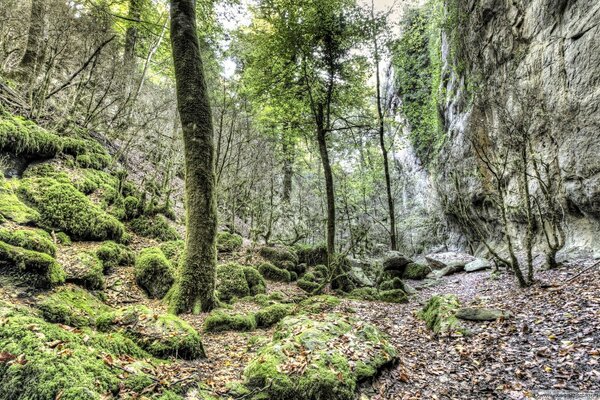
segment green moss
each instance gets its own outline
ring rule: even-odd
[[[312,314],[317,314],[330,311],[340,304],[340,299],[334,296],[328,295],[319,295],[317,296],[313,296],[300,302],[300,306],[301,310],[307,313]]]
[[[186,359],[194,359],[204,356],[204,351],[199,333],[186,322],[175,316],[155,313],[143,306],[136,306],[121,309],[116,311],[103,314],[98,317],[96,322],[99,329],[104,330],[115,330],[130,338],[139,346],[153,355],[159,357],[166,357],[171,356]]]
[[[315,294],[321,287],[322,289],[322,284],[318,282],[312,273],[308,273],[298,280],[297,283],[298,287],[308,293]]]
[[[228,253],[233,252],[239,250],[242,246],[243,241],[241,236],[227,232],[219,232],[217,235],[217,247],[218,251],[224,253]]]
[[[325,245],[309,246],[311,245],[301,245],[303,244],[294,246],[294,249],[298,257],[298,262],[305,264],[308,266],[325,265],[327,264],[327,249]]]
[[[383,291],[397,289],[403,289],[404,291],[404,284],[400,278],[395,277],[395,278],[385,281],[380,284],[379,289]]]
[[[267,262],[266,262],[259,265],[257,269],[263,277],[269,280],[283,282],[290,282],[291,278],[290,272],[284,269],[279,268],[272,264]]]
[[[115,190],[118,186],[118,179],[109,173],[92,169],[80,169],[81,174],[82,175],[74,179],[72,183],[77,189],[86,194],[89,194],[101,188],[109,188]]]
[[[260,391],[265,398],[309,400],[320,399],[349,400],[354,398],[356,386],[359,380],[374,376],[381,367],[395,360],[396,354],[394,349],[376,328],[338,314],[328,314],[320,321],[313,320],[306,316],[287,317],[278,326],[273,342],[262,348],[244,371],[245,385],[249,390]],[[306,353],[310,353],[310,361],[306,364]],[[355,340],[346,340],[349,336]]]
[[[204,322],[204,330],[208,332],[235,331],[250,331],[256,329],[256,321],[254,315],[250,314],[249,315],[228,313],[221,310],[216,310],[211,312]]]
[[[228,263],[230,264],[218,265],[216,270],[217,290],[218,299],[222,301],[228,302],[236,298],[242,298],[250,295],[250,287],[243,267],[235,263]]]
[[[267,328],[275,324],[290,314],[292,309],[290,305],[279,304],[275,304],[264,308],[260,310],[255,313],[255,317],[257,326],[261,328]]]
[[[25,249],[8,244],[0,240],[0,261],[18,269],[19,270],[35,274],[39,278],[33,282],[35,285],[44,287],[63,283],[65,279],[65,273],[63,268],[55,260],[55,259],[47,254]]]
[[[150,297],[162,299],[170,289],[175,280],[173,268],[171,264],[159,248],[155,247],[142,250],[135,263],[135,276],[137,284],[145,290]]]
[[[111,268],[113,268],[119,265],[129,265],[135,263],[135,257],[133,253],[127,249],[124,245],[116,243],[112,241],[107,241],[102,244],[96,253],[99,259],[102,261],[105,271]]]
[[[402,277],[405,279],[420,280],[425,279],[427,275],[431,272],[431,268],[427,265],[415,263],[409,263],[406,267]]]
[[[174,266],[179,265],[182,256],[183,256],[185,248],[185,243],[181,240],[174,240],[176,241],[171,241],[160,243],[159,247]]]
[[[133,231],[138,234],[145,237],[154,238],[161,241],[167,241],[180,240],[179,235],[173,227],[169,224],[164,216],[158,214],[152,217],[146,216],[142,216],[131,221],[130,226]]]
[[[425,321],[428,328],[438,334],[442,334],[449,333],[460,332],[464,331],[456,317],[456,313],[460,307],[460,303],[457,297],[451,293],[446,295],[440,295],[432,296],[424,307],[418,314],[419,318]]]
[[[378,291],[374,288],[357,288],[350,292],[348,295],[349,298],[358,300],[373,301],[379,300]]]
[[[117,220],[92,203],[84,194],[80,192],[71,184],[61,183],[49,178],[30,178],[22,180],[20,190],[29,201],[33,203],[41,215],[40,223],[48,228],[61,230],[67,233],[72,237],[83,240],[95,240],[120,239],[124,231],[123,225]]]
[[[250,295],[254,296],[258,294],[262,294],[266,293],[266,285],[265,281],[259,272],[255,268],[249,267],[243,267],[243,271],[247,282],[249,287]]]
[[[105,284],[104,273],[104,268],[102,263],[94,253],[86,251],[82,251],[77,253],[75,257],[71,260],[66,268],[66,280],[69,282],[75,283],[91,290],[98,290],[103,289]]]
[[[259,250],[259,254],[264,258],[279,268],[285,269],[289,269],[290,264],[294,266],[298,264],[298,256],[293,252],[287,248],[283,247],[263,247]]]
[[[0,215],[19,224],[26,225],[36,223],[40,217],[39,213],[22,202],[17,196],[14,191],[14,187],[18,185],[16,181],[7,181],[1,180],[2,184],[0,186]]]
[[[147,353],[143,351],[130,340],[118,334],[103,334],[86,328],[76,331],[65,329],[59,325],[48,323],[27,311],[7,305],[0,304],[0,348],[4,354],[22,357],[20,363],[15,360],[0,363],[0,399],[60,399],[79,400],[88,399],[99,400],[108,393],[118,393],[123,380],[123,370],[111,366],[102,360],[112,359],[115,364],[120,365],[119,357],[127,355],[128,359],[132,357],[147,357]],[[137,370],[136,375],[146,374],[141,370]]]
[[[47,254],[54,257],[56,253],[56,247],[52,241],[51,237],[47,232],[37,229],[20,229],[12,230],[4,228],[0,228],[0,240],[12,245]]]
[[[140,202],[138,198],[134,196],[128,196],[124,199],[124,203],[123,203],[125,218],[129,220],[135,218],[139,216],[141,212],[141,206]]]
[[[405,291],[401,289],[393,289],[391,290],[386,290],[380,291],[378,296],[380,301],[395,303],[404,303],[408,302],[408,297]]]
[[[55,234],[56,239],[58,242],[59,243],[63,245],[68,246],[72,244],[72,242],[70,238],[66,233],[62,232],[59,232]]]
[[[101,302],[100,300],[85,290],[74,287],[64,287],[44,298],[38,303],[38,307],[42,312],[43,317],[49,322],[60,323],[76,327],[92,327],[96,325],[96,319],[99,314],[110,311],[110,307]]]

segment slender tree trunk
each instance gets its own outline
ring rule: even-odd
[[[186,249],[184,261],[179,274],[176,288],[171,298],[172,309],[177,313],[202,310],[209,311],[215,307],[214,291],[215,283],[217,215],[215,197],[215,176],[213,130],[211,112],[197,35],[195,4],[195,0],[171,0],[171,38],[176,79],[178,108],[182,125],[184,145],[185,163],[186,217]]]
[[[335,252],[335,219],[336,215],[335,208],[335,198],[333,176],[328,153],[326,136],[326,132],[324,128],[321,124],[318,124],[317,133],[317,140],[323,168],[324,173],[326,194],[327,214],[327,244],[328,260],[333,260],[333,256]]]
[[[21,70],[24,76],[28,78],[32,82],[38,74],[45,57],[45,42],[47,38],[48,31],[47,0],[32,0],[30,19],[26,50],[21,60],[20,65]]]
[[[125,44],[123,56],[123,64],[125,76],[125,80],[128,86],[125,90],[129,91],[133,73],[135,69],[136,62],[135,57],[135,49],[138,39],[138,24],[141,17],[141,12],[142,0],[129,0],[129,6],[128,15],[129,21],[125,36]]]
[[[528,268],[527,284],[531,285],[534,279],[533,262],[533,232],[534,226],[533,213],[529,185],[528,167],[529,163],[528,160],[527,145],[523,143],[521,151],[522,166],[523,192],[527,222],[527,228],[525,236],[525,245],[527,266]]]
[[[286,137],[286,132],[290,129],[287,126],[284,130],[282,141],[283,165],[283,184],[282,201],[287,204],[289,204],[291,199],[292,188],[293,180],[293,163],[294,159],[293,150],[293,144],[289,143],[290,139]]]

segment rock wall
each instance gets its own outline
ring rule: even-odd
[[[442,49],[443,62],[440,113],[446,134],[446,142],[439,154],[434,174],[436,191],[445,205],[455,204],[458,196],[467,196],[470,206],[476,209],[480,224],[487,225],[491,236],[498,232],[498,211],[486,201],[486,174],[482,172],[481,159],[474,150],[474,142],[490,146],[507,139],[499,127],[502,112],[523,120],[532,133],[532,151],[549,160],[557,152],[564,191],[561,201],[564,205],[567,240],[564,251],[600,254],[600,3],[596,0],[510,0],[450,0],[446,12],[457,15],[454,29],[442,33]],[[461,191],[457,190],[455,175],[461,175]],[[451,223],[454,216],[446,206],[446,216]],[[464,247],[468,242],[455,243]],[[454,230],[461,230],[455,223]]]

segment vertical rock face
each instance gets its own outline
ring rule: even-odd
[[[439,105],[447,140],[438,155],[434,176],[436,190],[444,206],[452,205],[461,195],[477,212],[479,222],[490,227],[489,232],[497,231],[498,213],[486,200],[486,174],[482,172],[482,165],[473,148],[473,143],[490,146],[507,139],[499,128],[499,115],[504,112],[522,119],[532,133],[532,150],[543,159],[558,158],[564,186],[563,204],[566,215],[567,241],[565,249],[600,253],[600,3],[596,0],[523,0],[507,1],[485,0],[448,0],[445,8],[456,7],[458,17],[453,31],[442,33],[442,84]],[[511,176],[507,185],[518,185],[517,176]],[[461,190],[457,192],[456,175],[461,175]],[[445,206],[447,218],[452,221],[452,212]],[[545,110],[543,114],[534,112],[533,108]],[[514,204],[518,200],[509,198],[506,202]]]

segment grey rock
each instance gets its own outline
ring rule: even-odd
[[[510,314],[501,310],[497,309],[487,308],[477,308],[465,307],[458,310],[455,316],[460,319],[472,321],[494,321],[501,318],[506,318],[510,317]]]
[[[431,254],[425,257],[425,258],[432,269],[443,269],[447,267],[453,267],[450,269],[454,272],[457,272],[462,269],[468,263],[475,260],[475,257],[465,253],[449,252],[433,254]]]
[[[484,259],[477,259],[465,265],[464,270],[467,272],[473,272],[486,269],[491,269],[493,264],[489,261]]]
[[[384,271],[391,273],[393,275],[402,276],[405,270],[407,265],[413,262],[411,259],[398,252],[390,252],[384,260],[383,263],[383,267]]]

